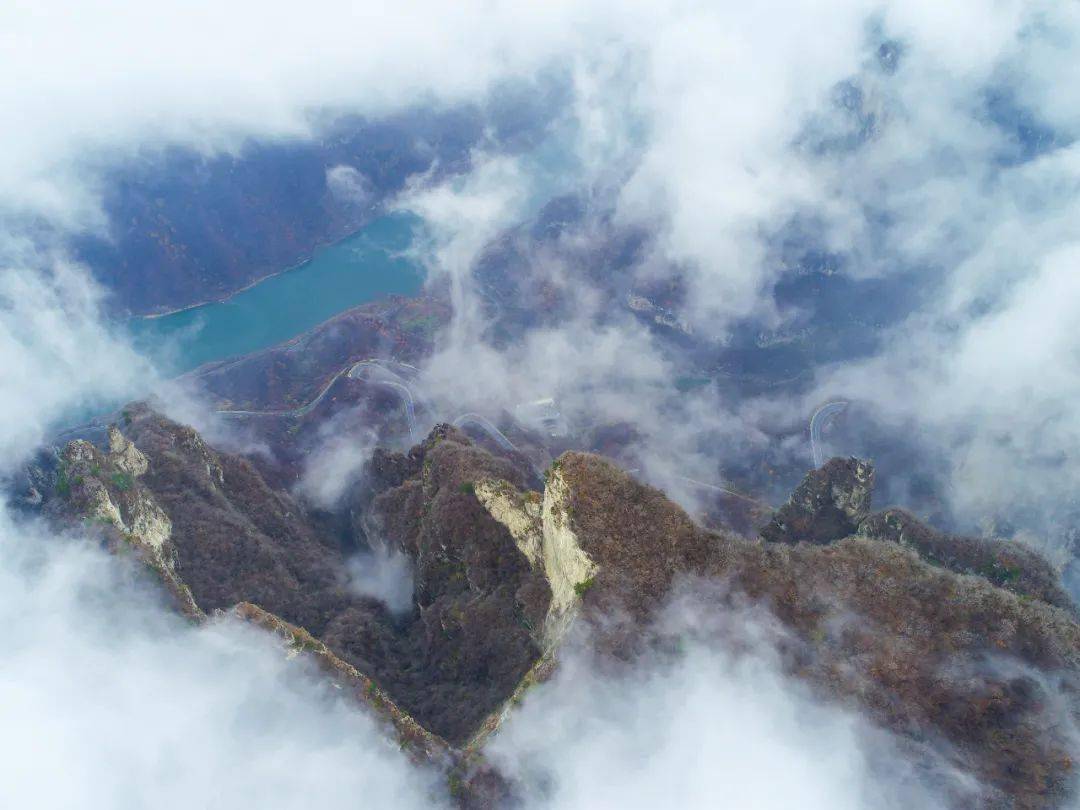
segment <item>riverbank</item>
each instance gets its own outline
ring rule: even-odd
[[[423,288],[425,269],[406,255],[419,220],[407,214],[393,213],[377,217],[363,228],[334,243],[319,249],[310,259],[262,278],[221,300],[181,309],[165,315],[131,318],[126,326],[137,348],[151,356],[160,367],[173,374],[181,374],[206,363],[248,353],[289,340],[347,309],[391,295],[415,295]]]
[[[373,214],[349,229],[347,233],[339,237],[317,242],[308,254],[281,269],[271,271],[248,282],[220,298],[213,298],[158,312],[132,314],[128,316],[129,320],[152,320],[164,318],[206,306],[226,303],[231,299],[271,279],[302,268],[314,260],[319,253],[339,245],[356,236],[381,216],[389,215],[384,209],[378,208]]]

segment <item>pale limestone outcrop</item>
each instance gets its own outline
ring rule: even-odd
[[[147,472],[149,464],[146,456],[114,426],[110,426],[108,430],[109,454],[109,459],[118,469],[135,477],[139,477]]]
[[[171,564],[171,555],[167,556],[167,545],[172,533],[172,523],[160,506],[147,494],[140,492],[133,497],[129,506],[128,530],[161,558],[163,563]]]
[[[206,473],[211,480],[219,485],[224,485],[224,478],[223,469],[215,454],[209,448],[199,433],[193,428],[186,426],[181,426],[176,433],[180,448],[197,454],[205,465]]]
[[[542,506],[540,497],[530,497],[533,493],[522,493],[506,481],[500,480],[488,480],[475,482],[474,489],[476,497],[494,519],[501,523],[507,528],[518,547],[534,569],[542,566]]]
[[[172,553],[169,543],[172,533],[171,520],[146,489],[134,483],[134,479],[144,475],[150,467],[146,456],[115,427],[111,426],[108,432],[108,453],[104,454],[84,439],[71,442],[64,451],[65,477],[69,487],[79,488],[83,515],[90,520],[115,526],[132,542],[147,549],[159,565],[168,568],[172,567]]]
[[[84,439],[76,439],[69,443],[64,450],[64,458],[70,465],[79,464],[92,463],[97,451],[93,444]]]
[[[552,596],[544,632],[545,640],[552,642],[558,639],[571,621],[581,598],[580,588],[595,577],[598,567],[583,550],[573,529],[570,508],[570,489],[560,468],[555,464],[548,474],[542,505],[542,558]]]
[[[106,486],[99,480],[95,478],[86,478],[85,483],[85,495],[87,506],[85,514],[91,520],[114,525],[122,530],[127,531],[119,508],[112,499]]]
[[[176,599],[180,611],[194,621],[201,621],[206,617],[188,588],[175,571],[175,549],[171,541],[173,527],[170,519],[148,490],[136,480],[149,470],[148,460],[142,452],[115,427],[110,427],[108,452],[104,453],[86,440],[77,440],[68,444],[63,453],[60,481],[65,495],[82,518],[114,527],[126,544],[141,551],[143,561],[158,573],[167,588]]]
[[[551,599],[543,631],[543,645],[549,648],[557,643],[573,619],[581,599],[582,590],[596,575],[598,567],[583,550],[573,529],[570,507],[570,487],[556,464],[549,472],[541,505],[529,497],[529,493],[521,493],[506,481],[479,481],[474,486],[475,494],[490,515],[506,527],[523,553],[534,567],[542,567],[551,592]]]

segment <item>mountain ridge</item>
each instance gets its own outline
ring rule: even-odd
[[[834,459],[812,472],[756,539],[705,529],[663,494],[593,453],[566,452],[548,470],[542,492],[530,488],[530,471],[488,453],[451,426],[440,425],[406,454],[377,449],[342,515],[323,514],[267,482],[249,461],[211,448],[196,432],[137,404],[126,409],[127,422],[110,428],[107,451],[80,440],[67,446],[44,511],[60,521],[91,520],[112,548],[137,547],[173,594],[190,595],[189,615],[232,614],[271,630],[347,682],[425,757],[446,762],[463,806],[503,806],[515,790],[483,760],[483,746],[534,683],[551,677],[569,629],[585,632],[597,654],[627,664],[670,647],[655,621],[672,594],[687,582],[721,583],[701,599],[702,609],[719,617],[748,602],[765,608],[782,629],[778,649],[785,672],[828,700],[855,706],[901,738],[928,766],[936,756],[985,785],[979,806],[1052,807],[1074,794],[1064,718],[1050,719],[1051,706],[1064,705],[1074,720],[1080,708],[1071,696],[1080,685],[1080,629],[1074,609],[1043,560],[1006,542],[942,536],[897,509],[871,513],[872,467],[856,459]],[[351,595],[340,581],[346,559],[356,547],[408,555],[417,581],[410,615],[397,619],[375,600]],[[953,792],[951,802],[960,807],[973,796]],[[721,633],[710,644],[729,645]]]

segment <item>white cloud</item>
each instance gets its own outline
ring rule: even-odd
[[[422,808],[438,806],[443,787],[439,775],[410,764],[386,732],[263,632],[220,621],[196,630],[166,608],[148,573],[138,562],[108,556],[91,536],[60,537],[41,523],[15,520],[8,504],[0,502],[0,619],[7,629],[0,689],[0,754],[5,764],[0,805],[48,808],[235,807],[354,807],[360,794],[374,804]],[[86,408],[91,414],[148,389],[155,383],[151,368],[98,318],[99,293],[80,268],[44,255],[36,263],[6,268],[0,275],[0,472],[17,478],[20,463],[58,420]]]
[[[0,268],[0,458],[12,467],[44,438],[46,432],[62,414],[74,419],[86,415],[89,408],[107,406],[147,386],[154,380],[151,366],[99,320],[100,290],[88,279],[82,269],[58,258],[46,256],[44,266],[19,265]]]
[[[759,4],[684,5],[659,24],[647,48],[647,71],[635,94],[650,131],[640,163],[622,192],[619,213],[628,220],[660,225],[666,258],[687,263],[691,281],[689,312],[699,325],[709,324],[712,333],[722,334],[730,318],[758,312],[768,302],[768,286],[775,274],[763,264],[763,230],[778,225],[801,207],[825,203],[819,178],[793,144],[808,113],[819,109],[834,84],[852,73],[860,62],[863,28],[873,3],[836,2],[823,14],[820,4],[809,2],[767,2]]]
[[[350,558],[347,564],[348,587],[351,591],[361,596],[372,598],[385,604],[390,611],[400,614],[407,613],[413,608],[414,582],[411,559],[396,549],[385,549],[377,545],[373,551],[359,553]]]
[[[488,745],[489,756],[524,786],[528,808],[754,807],[760,810],[937,807],[947,804],[914,773],[909,756],[900,753],[897,741],[841,707],[824,705],[797,682],[783,674],[773,645],[778,631],[773,620],[757,611],[732,611],[719,618],[698,595],[685,594],[675,601],[664,623],[665,637],[680,639],[675,657],[644,658],[630,666],[600,665],[579,646],[567,650],[553,679],[529,691],[521,709],[511,716]],[[729,648],[743,648],[743,653],[725,652],[705,642],[703,628],[717,629],[720,624]],[[963,788],[961,777],[941,771],[954,788]]]
[[[197,629],[168,612],[148,585],[146,572],[136,577],[136,563],[108,557],[83,538],[63,540],[43,534],[39,526],[16,526],[0,515],[0,617],[6,628],[5,663],[0,685],[0,753],[5,763],[5,777],[0,783],[0,804],[8,807],[31,806],[44,809],[113,808],[356,807],[359,796],[367,806],[438,807],[442,784],[437,774],[412,764],[382,728],[321,680],[319,674],[293,658],[268,634],[228,621]]]
[[[1014,136],[987,119],[984,94],[995,83],[1011,90],[1066,143],[1078,133],[1080,109],[1071,96],[1080,12],[1063,4],[898,2],[640,3],[317,3],[65,2],[6,3],[0,11],[0,105],[13,125],[0,132],[0,223],[43,221],[61,228],[100,227],[100,166],[174,143],[202,149],[238,149],[246,139],[306,137],[322,114],[345,110],[377,115],[407,106],[474,101],[496,82],[563,65],[574,75],[581,183],[628,177],[618,200],[618,218],[656,228],[660,252],[641,272],[677,260],[689,275],[691,317],[717,335],[748,313],[774,321],[767,236],[794,214],[810,211],[825,222],[828,247],[848,253],[856,276],[919,265],[939,294],[893,334],[880,357],[830,370],[821,384],[870,399],[893,418],[933,432],[954,462],[958,501],[976,511],[1001,503],[1014,492],[1059,503],[1080,485],[1076,304],[1078,166],[1075,147],[1016,164]],[[118,583],[115,563],[79,545],[60,545],[0,518],[0,613],[11,630],[0,703],[0,750],[23,774],[0,785],[5,804],[44,806],[214,806],[215,798],[274,807],[355,802],[357,795],[424,806],[426,782],[379,742],[368,720],[325,703],[265,642],[228,626],[195,632],[167,619],[147,596]],[[498,743],[511,769],[555,773],[555,804],[581,806],[607,800],[703,803],[717,793],[784,799],[770,762],[799,775],[800,802],[856,807],[876,790],[858,746],[865,730],[855,718],[814,706],[761,658],[732,659],[692,646],[682,663],[608,682],[573,665],[535,695]],[[595,322],[614,306],[580,284],[581,267],[544,268],[576,295],[572,319],[501,352],[476,341],[482,323],[468,267],[486,241],[526,208],[532,178],[519,160],[490,155],[454,186],[416,188],[405,204],[429,220],[435,235],[433,261],[452,280],[457,334],[425,372],[426,383],[448,401],[503,406],[555,393],[571,412],[629,419],[642,425],[659,469],[693,474],[700,436],[744,431],[714,397],[684,398],[670,391],[671,367],[645,331],[625,318]],[[151,370],[97,319],[98,291],[62,258],[28,253],[26,233],[10,230],[0,241],[0,455],[11,470],[62,413],[145,390]],[[837,81],[858,75],[878,118],[877,136],[854,152],[822,157],[798,142],[809,117],[830,119],[829,92]],[[903,43],[898,71],[888,78],[870,71],[874,26]],[[697,769],[704,752],[730,769]],[[691,718],[681,709],[689,694],[702,709]]]
[[[372,200],[373,192],[370,182],[363,174],[353,167],[346,165],[338,165],[330,168],[326,171],[326,181],[327,187],[331,193],[348,202],[357,205],[363,205],[368,203]]]
[[[1080,451],[1080,424],[1073,405],[1080,390],[1080,375],[1074,361],[1080,346],[1074,324],[1080,313],[1072,279],[1080,256],[1077,192],[1080,188],[1079,105],[1059,94],[1064,56],[1080,46],[1080,18],[1070,6],[972,2],[932,8],[919,4],[890,7],[885,20],[906,47],[896,76],[867,82],[882,114],[879,136],[831,166],[833,193],[877,218],[850,227],[855,272],[880,274],[920,267],[925,303],[888,334],[877,357],[841,364],[823,373],[812,400],[840,391],[873,403],[881,415],[922,438],[952,469],[950,496],[962,519],[971,520],[1028,509],[1044,532],[1070,507],[1080,474],[1073,460]],[[993,97],[1005,100],[996,112],[989,105]]]
[[[448,279],[453,316],[444,342],[455,349],[474,344],[478,339],[483,325],[478,294],[472,282],[472,267],[480,252],[500,231],[517,222],[524,213],[529,191],[529,179],[523,172],[517,159],[506,156],[491,156],[477,153],[473,155],[474,168],[467,176],[430,186],[419,176],[396,205],[424,219],[430,243],[416,253],[434,276]]]
[[[68,226],[101,225],[92,170],[104,160],[174,143],[208,149],[234,149],[247,137],[296,137],[311,133],[309,116],[328,109],[351,110],[377,115],[422,102],[451,103],[477,99],[494,80],[534,73],[552,54],[554,42],[573,40],[572,23],[581,15],[573,2],[526,5],[472,1],[450,5],[432,1],[401,5],[322,0],[298,8],[288,3],[161,0],[143,5],[120,0],[51,0],[43,3],[7,2],[0,11],[0,42],[5,78],[0,83],[0,103],[13,123],[0,136],[0,211],[47,216]]]
[[[370,459],[378,438],[373,430],[357,425],[358,413],[349,409],[320,424],[312,447],[305,453],[303,470],[296,488],[297,492],[318,506],[327,509],[338,507],[351,486],[356,483],[364,466]]]

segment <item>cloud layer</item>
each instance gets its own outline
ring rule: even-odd
[[[154,374],[98,317],[99,290],[40,235],[59,230],[105,227],[98,201],[103,166],[178,145],[209,151],[239,149],[247,139],[313,137],[322,121],[343,110],[376,116],[411,106],[477,102],[498,84],[562,70],[574,88],[566,116],[571,181],[602,199],[614,226],[646,228],[653,237],[630,271],[638,282],[676,271],[685,284],[682,316],[719,345],[745,319],[773,328],[799,318],[774,300],[774,284],[790,269],[777,259],[776,241],[795,222],[854,279],[911,273],[926,290],[925,303],[889,331],[878,353],[823,368],[808,396],[736,407],[716,388],[685,397],[670,386],[677,369],[656,336],[586,280],[588,267],[542,255],[526,266],[573,296],[566,320],[537,328],[509,347],[489,341],[472,269],[487,241],[523,215],[543,177],[523,161],[478,153],[475,173],[447,187],[416,183],[402,205],[425,216],[432,234],[431,270],[449,281],[458,313],[444,349],[424,372],[427,386],[446,402],[504,407],[557,392],[570,413],[635,423],[654,479],[714,474],[719,448],[763,441],[763,424],[796,419],[811,401],[838,392],[867,401],[886,419],[923,436],[947,456],[957,508],[973,515],[1032,504],[1060,510],[1080,483],[1077,261],[1080,105],[1065,91],[1076,72],[1080,13],[1073,6],[1005,1],[808,3],[427,3],[389,8],[379,4],[183,3],[8,3],[0,13],[0,103],[15,123],[0,134],[0,457],[11,474],[54,423],[75,410],[146,392]],[[433,781],[386,746],[372,723],[328,698],[266,640],[226,624],[195,631],[168,617],[127,568],[79,542],[53,538],[0,512],[0,613],[11,630],[0,694],[0,746],[15,775],[0,786],[4,804],[65,807],[353,805],[360,794],[375,804],[430,806]],[[854,718],[816,706],[778,675],[767,655],[736,660],[693,645],[677,664],[608,680],[573,659],[507,728],[495,751],[529,786],[548,780],[533,798],[539,806],[595,806],[613,796],[632,806],[767,796],[791,805],[775,775],[779,766],[809,806],[871,806],[909,796],[909,784],[882,782],[860,752],[867,730]],[[339,170],[330,180],[350,193],[363,183]]]
[[[943,786],[963,791],[963,779],[954,774],[917,772],[908,753],[902,753],[896,741],[840,707],[822,705],[794,680],[783,675],[774,646],[778,631],[771,617],[753,609],[718,617],[707,609],[708,595],[685,588],[667,609],[660,628],[675,655],[647,657],[631,667],[600,667],[590,656],[584,644],[569,647],[554,678],[529,692],[520,711],[511,716],[488,749],[492,759],[523,785],[529,808],[753,807],[768,810],[787,808],[944,807]],[[729,652],[706,638],[711,631],[723,633]],[[935,791],[927,778],[939,780]]]
[[[814,341],[842,341],[837,360],[816,368],[809,392],[732,409],[726,386],[678,398],[658,393],[671,381],[670,352],[626,317],[625,304],[591,282],[587,252],[532,257],[520,273],[541,278],[574,300],[569,315],[508,348],[479,345],[481,300],[461,269],[478,255],[482,237],[506,223],[505,209],[466,207],[464,197],[425,191],[419,210],[448,246],[472,245],[468,257],[435,254],[431,267],[448,272],[458,296],[456,334],[429,370],[453,400],[494,396],[503,405],[555,392],[577,407],[620,420],[628,409],[643,432],[670,435],[673,410],[717,417],[704,423],[677,420],[698,435],[736,424],[754,443],[763,431],[788,431],[824,399],[839,395],[860,399],[903,442],[915,438],[948,469],[947,497],[957,520],[968,527],[991,515],[1034,520],[1037,531],[1053,533],[1074,520],[1071,495],[1080,481],[1080,424],[1072,413],[1080,380],[1073,358],[1080,349],[1071,323],[1078,311],[1070,279],[1076,263],[1077,131],[1080,109],[1055,90],[1074,68],[1080,21],[1071,5],[970,1],[941,9],[933,3],[836,2],[824,14],[818,4],[680,4],[656,13],[634,6],[607,27],[606,47],[574,55],[573,170],[578,187],[592,190],[617,227],[643,228],[652,236],[629,270],[628,283],[679,278],[679,319],[719,348],[739,328],[798,333],[810,317],[820,319]],[[888,329],[877,323],[878,302],[867,302],[860,340],[849,337],[860,307],[849,305],[839,322],[813,312],[814,300],[780,301],[775,284],[799,277],[807,256],[825,256],[824,264],[851,281],[879,279],[878,293],[901,300]],[[714,443],[712,464],[694,462],[698,442],[676,430],[670,460],[708,471],[731,446]],[[508,172],[504,165],[498,188],[535,181],[529,171]],[[430,206],[437,199],[462,216],[456,222]],[[596,236],[584,226],[573,237],[586,242]]]
[[[414,766],[376,723],[336,694],[266,633],[222,621],[197,630],[169,612],[138,563],[110,558],[83,538],[60,539],[43,535],[39,526],[15,526],[0,516],[0,617],[8,629],[4,675],[0,682],[0,750],[7,764],[0,804],[46,808],[107,808],[355,807],[358,795],[372,806],[438,807],[443,787],[438,775]]]

